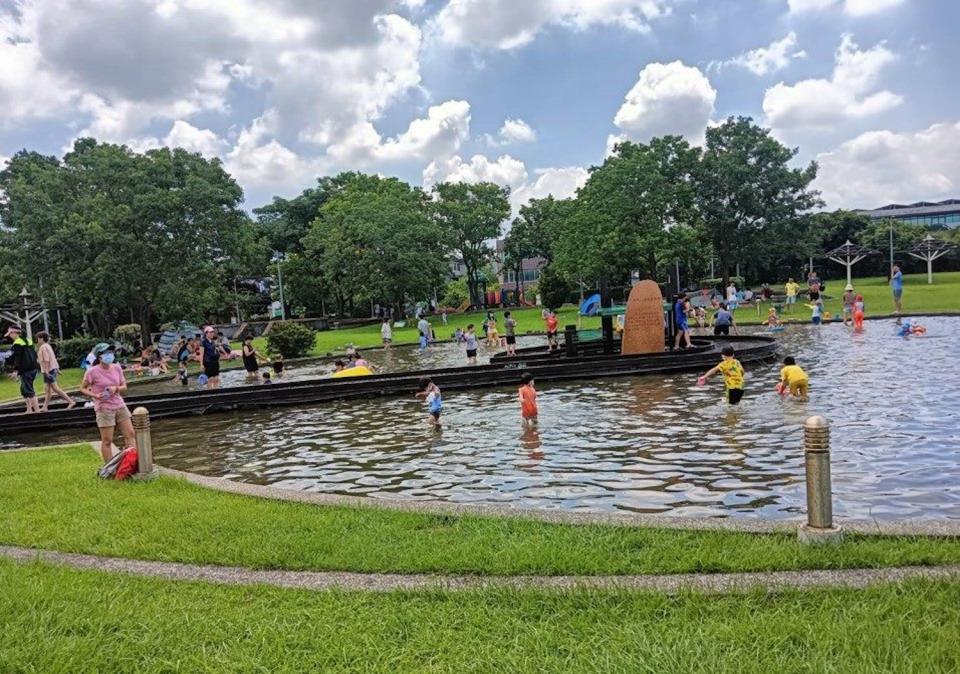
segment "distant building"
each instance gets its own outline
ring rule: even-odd
[[[858,212],[876,219],[882,219],[891,218],[902,221],[931,227],[954,228],[960,226],[960,199],[950,199],[939,202],[927,202],[923,201],[910,204],[891,204],[872,210],[862,210]]]
[[[521,271],[522,283],[518,283],[516,268],[505,268],[503,264],[504,250],[504,241],[500,239],[496,241],[494,261],[493,266],[502,290],[518,290],[521,285],[526,288],[538,281],[540,277],[540,273],[546,262],[543,258],[537,257],[524,259],[521,264]]]

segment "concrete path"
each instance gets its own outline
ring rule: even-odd
[[[232,585],[263,585],[310,590],[334,589],[381,592],[400,590],[448,590],[457,591],[490,588],[565,590],[570,589],[588,589],[650,591],[673,593],[689,590],[712,594],[748,591],[758,589],[769,591],[823,588],[859,588],[917,578],[960,580],[960,565],[932,567],[899,567],[880,569],[865,569],[693,574],[601,576],[493,576],[290,571],[257,570],[244,568],[134,560],[72,553],[66,553],[0,545],[0,557],[23,563],[38,561],[86,570],[111,571],[141,576]]]

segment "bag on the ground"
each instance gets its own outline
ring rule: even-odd
[[[130,477],[137,472],[138,466],[138,453],[135,447],[129,447],[121,452],[121,459],[114,477],[117,480],[124,480]]]
[[[110,458],[98,471],[98,476],[103,479],[112,479],[116,475],[117,469],[123,457],[123,452],[119,452]]]
[[[117,453],[99,469],[98,476],[103,479],[110,479],[123,480],[128,478],[136,472],[138,467],[138,454],[136,448],[130,447]]]

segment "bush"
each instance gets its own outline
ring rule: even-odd
[[[450,281],[445,288],[444,293],[441,300],[441,304],[446,307],[457,308],[468,299],[468,293],[466,277],[464,276],[457,279]]]
[[[59,340],[53,344],[61,368],[76,368],[96,344],[105,340],[99,338],[82,336],[75,336],[75,337]]]
[[[273,323],[267,338],[268,347],[271,352],[282,354],[285,358],[303,356],[311,350],[315,343],[315,334],[312,329],[300,323],[293,321],[277,321]]]
[[[118,341],[122,343],[132,344],[140,335],[141,326],[138,324],[124,324],[116,327],[114,331],[114,338]]]
[[[573,287],[569,284],[557,274],[548,266],[542,270],[538,283],[538,287],[542,304],[546,307],[555,309],[561,307],[564,303],[568,301],[573,291]]]

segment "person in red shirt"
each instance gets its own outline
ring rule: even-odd
[[[538,409],[536,401],[536,391],[534,385],[534,376],[530,373],[524,373],[521,380],[522,385],[519,389],[519,399],[523,427],[531,427],[536,426],[538,417]]]
[[[548,310],[545,317],[548,345],[548,350],[552,351],[555,349],[559,349],[559,343],[557,338],[558,320],[555,314],[552,310]]]

